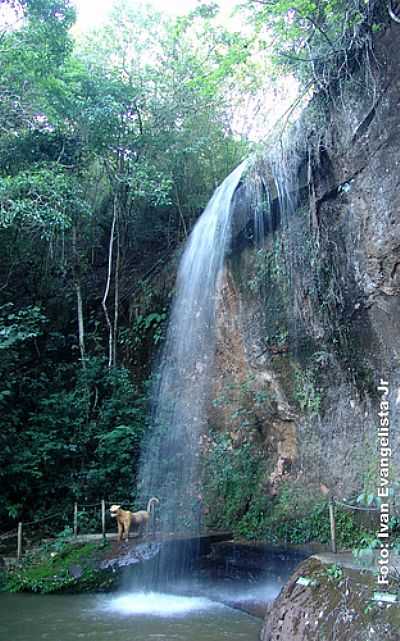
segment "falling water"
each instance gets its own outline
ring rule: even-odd
[[[246,165],[246,160],[230,174],[216,191],[190,235],[178,271],[176,290],[167,336],[156,378],[153,394],[154,404],[151,433],[143,449],[140,474],[141,493],[144,500],[153,495],[160,499],[160,530],[163,535],[189,533],[195,535],[199,534],[202,506],[199,466],[199,450],[201,435],[205,432],[207,419],[206,410],[210,395],[215,345],[215,321],[219,282],[227,249],[231,239],[231,202]],[[184,564],[183,554],[174,562],[175,566]],[[162,567],[157,573],[166,573]]]

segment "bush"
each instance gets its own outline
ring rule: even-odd
[[[244,442],[238,447],[233,445],[232,440],[228,434],[214,434],[204,461],[204,498],[208,511],[207,524],[211,527],[232,529],[236,532],[240,531],[242,521],[253,505],[253,519],[257,521],[258,517],[254,510],[255,500],[261,503],[259,507],[261,511],[263,501],[262,494],[260,499],[256,499],[264,469],[262,452],[249,442]],[[249,523],[245,529],[252,527]]]
[[[135,482],[134,474],[138,463],[140,442],[146,425],[146,398],[133,384],[131,374],[124,368],[109,370],[103,358],[89,358],[84,371],[81,366],[61,362],[52,368],[52,373],[25,372],[24,384],[11,383],[12,375],[4,376],[11,388],[8,396],[0,402],[1,415],[7,418],[0,420],[1,444],[0,461],[1,499],[0,516],[4,529],[11,529],[14,520],[37,521],[55,512],[59,514],[57,525],[71,524],[74,501],[82,504],[99,502],[101,498],[130,497],[134,494]],[[80,526],[93,529],[87,515],[82,515]],[[49,364],[43,362],[43,370]]]
[[[232,530],[235,536],[266,541],[276,544],[302,544],[312,542],[326,544],[330,543],[330,525],[328,507],[326,501],[316,500],[313,488],[306,489],[303,484],[292,482],[282,483],[278,497],[267,497],[263,485],[265,474],[265,462],[261,451],[251,443],[245,442],[239,447],[233,447],[231,438],[224,434],[215,434],[205,457],[204,470],[204,485],[205,503],[208,508],[207,523],[209,527]],[[338,547],[351,548],[360,543],[366,535],[366,530],[357,524],[350,511],[336,508],[337,541]]]
[[[264,521],[264,529],[260,532],[261,536],[272,543],[301,544],[312,542],[327,544],[331,541],[329,513],[326,501],[315,502],[308,513],[290,518],[283,518],[279,510],[279,502],[278,500],[269,518]],[[365,535],[365,530],[356,524],[350,512],[343,510],[336,510],[336,532],[337,544],[339,548],[350,548],[358,543]]]

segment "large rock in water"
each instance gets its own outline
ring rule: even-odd
[[[372,601],[373,593],[377,590],[376,577],[372,574],[344,568],[335,570],[315,559],[311,558],[301,564],[292,576],[268,612],[261,634],[261,641],[400,641],[400,604],[382,604]],[[311,585],[302,585],[296,582],[301,576],[311,580]]]

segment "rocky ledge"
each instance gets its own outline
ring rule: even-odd
[[[391,603],[373,600],[378,591],[376,577],[371,572],[344,567],[338,564],[326,564],[315,558],[311,558],[300,564],[267,612],[261,635],[261,641],[384,641],[400,641],[400,602]],[[388,593],[397,593],[400,585],[394,578]]]

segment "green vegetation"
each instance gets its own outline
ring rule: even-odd
[[[214,434],[205,456],[204,469],[204,495],[205,503],[208,508],[207,524],[212,528],[231,529],[236,533],[240,533],[241,526],[252,506],[261,477],[262,471],[262,453],[249,442],[245,442],[239,447],[233,443],[231,438],[224,434]]]
[[[265,517],[260,520],[256,534],[257,538],[262,538],[274,543],[282,543],[299,544],[311,542],[316,542],[324,544],[330,544],[330,526],[327,502],[316,499],[308,503],[307,511],[301,512],[295,504],[287,516],[281,510],[282,499],[279,495],[277,501],[273,502]],[[357,524],[352,515],[348,511],[338,510],[336,515],[337,529],[337,543],[339,547],[347,549],[351,548],[365,536],[365,530]]]
[[[276,497],[267,496],[265,488],[266,468],[266,461],[261,448],[250,441],[237,445],[228,436],[215,434],[206,454],[204,472],[205,501],[207,508],[207,523],[210,527],[231,530],[240,538],[263,540],[276,544],[282,543],[299,544],[313,542],[330,544],[330,526],[327,502],[319,497],[312,488],[306,489],[302,483],[283,482]],[[370,536],[365,528],[359,525],[349,510],[337,508],[336,513],[338,546],[347,549],[363,545],[366,539]]]
[[[342,580],[343,576],[344,576],[342,567],[338,564],[332,564],[326,568],[326,575],[332,579],[333,581],[338,582]]]
[[[97,502],[100,498],[134,500],[139,446],[147,425],[150,364],[163,338],[174,275],[165,287],[166,272],[174,270],[174,256],[214,189],[247,152],[248,142],[232,134],[230,124],[236,104],[232,89],[247,60],[245,39],[217,24],[215,7],[205,6],[175,21],[149,8],[118,1],[106,26],[74,41],[69,31],[75,15],[69,0],[11,0],[6,3],[11,25],[2,25],[0,53],[0,352],[0,482],[2,530],[10,529],[17,520],[37,520],[51,512],[59,513],[58,527],[71,522],[71,505]]]
[[[100,569],[96,562],[104,553],[107,546],[92,543],[84,544],[76,544],[67,542],[71,532],[63,531],[52,545],[45,545],[26,556],[22,564],[16,566],[8,573],[4,589],[11,592],[29,592],[46,594],[59,592],[96,591],[110,589],[115,583],[115,576],[106,571]]]
[[[376,0],[367,0],[361,3],[357,0],[331,0],[327,1],[309,0],[275,0],[264,2],[250,0],[243,5],[259,32],[265,39],[265,45],[270,47],[277,72],[284,73],[290,72],[297,75],[306,92],[313,85],[320,89],[326,90],[336,81],[342,79],[351,72],[363,53],[371,47],[373,34],[382,30],[388,19],[385,3]]]
[[[258,293],[266,286],[266,282],[270,282],[277,286],[285,287],[287,276],[285,272],[285,262],[281,250],[281,242],[276,240],[270,249],[259,249],[256,254],[255,265],[255,271],[249,283],[249,287],[254,293]]]
[[[312,416],[319,414],[321,403],[321,397],[320,392],[316,386],[314,370],[310,369],[304,369],[296,368],[294,376],[295,382],[295,386],[293,396],[302,411],[307,413]]]
[[[377,2],[314,2],[306,0],[260,2],[246,1],[240,10],[250,19],[245,35],[221,26],[216,5],[202,3],[188,15],[172,20],[148,7],[118,0],[105,27],[73,39],[74,8],[69,0],[9,0],[2,3],[8,9],[11,22],[0,25],[0,516],[1,530],[13,529],[18,521],[35,521],[57,511],[57,529],[70,522],[73,502],[91,504],[102,498],[135,501],[140,444],[148,426],[152,363],[164,336],[172,294],[177,255],[214,188],[253,147],[236,122],[244,120],[244,98],[264,110],[264,89],[279,86],[279,78],[294,74],[307,97],[347,74],[386,19]],[[265,482],[268,454],[260,443],[257,412],[269,407],[268,393],[245,381],[214,403],[228,409],[239,438],[237,442],[227,435],[214,435],[204,465],[209,525],[233,529],[236,535],[299,542],[328,539],[326,506],[315,502],[292,518],[298,500],[285,487],[274,500],[266,500]],[[253,295],[262,293],[270,307],[266,345],[278,354],[287,350],[290,332],[286,310],[291,300],[289,286],[297,286],[297,306],[304,292],[321,305],[327,326],[339,309],[337,255],[329,255],[317,266],[314,238],[296,244],[304,248],[299,264],[293,261],[292,239],[284,236],[256,254],[256,274],[245,283]],[[51,591],[74,584],[67,566],[92,552],[66,547],[38,567],[34,558],[13,574],[11,588]],[[300,410],[312,417],[320,413],[321,397],[311,365],[295,371],[294,394]],[[350,516],[340,513],[341,545],[360,535]],[[324,93],[314,118],[322,122]],[[90,518],[83,509],[79,519],[91,529]],[[340,330],[335,327],[330,338],[339,344]],[[289,269],[301,280],[289,283]],[[88,587],[91,582],[90,568],[86,568]]]
[[[7,409],[8,422],[2,428],[3,446],[0,457],[4,509],[12,519],[22,516],[24,521],[37,520],[47,516],[49,511],[61,513],[58,524],[71,522],[73,500],[82,503],[103,497],[110,499],[134,495],[133,467],[138,459],[140,441],[145,424],[146,400],[134,387],[129,372],[122,368],[109,370],[104,358],[87,358],[85,370],[70,363],[59,363],[56,371],[51,371],[52,365],[51,354],[41,362],[43,368],[38,379],[33,379],[34,372],[26,371],[23,383],[18,376],[28,359],[32,358],[30,351],[13,350],[16,362],[11,360],[11,353],[8,349],[8,361],[1,363],[1,369],[7,367],[8,377],[1,401],[2,407]],[[17,406],[14,399],[17,394],[21,398],[31,398],[30,407]],[[17,429],[20,421],[25,425],[25,429]],[[23,384],[23,391],[18,389]]]
[[[255,375],[249,375],[240,383],[235,381],[225,382],[223,392],[211,402],[215,408],[220,409],[229,416],[230,424],[237,430],[239,443],[251,436],[251,432],[258,426],[258,420],[257,412],[266,410],[269,400],[269,395],[268,390],[256,383]],[[221,447],[226,449],[229,441],[224,442],[222,438]]]

